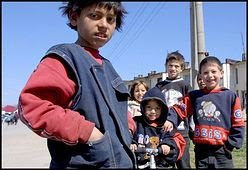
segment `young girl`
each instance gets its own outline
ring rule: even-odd
[[[148,90],[149,89],[147,85],[144,81],[136,81],[132,84],[131,88],[130,93],[131,96],[129,101],[128,102],[128,110],[131,114],[132,117],[139,116],[141,115],[140,108],[140,103],[144,95]]]

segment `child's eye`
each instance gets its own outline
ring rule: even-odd
[[[161,110],[161,108],[159,107],[154,108],[157,110]]]
[[[161,108],[160,107],[156,107],[155,110],[157,112],[161,110]]]
[[[145,109],[148,111],[152,110],[151,109],[151,107],[149,106],[145,106]]]
[[[100,18],[100,16],[98,14],[94,13],[90,13],[89,16],[90,18],[95,20]]]
[[[146,106],[146,108],[152,108],[150,106]]]
[[[155,110],[156,112],[161,110],[161,107],[157,107],[153,108],[152,107],[148,105],[147,107],[146,105],[145,109],[148,111]]]
[[[112,16],[111,17],[107,17],[107,22],[111,24],[115,22],[116,21],[116,17]]]

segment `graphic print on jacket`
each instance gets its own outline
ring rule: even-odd
[[[202,109],[199,109],[198,113],[199,117],[198,115],[197,119],[202,118],[207,120],[208,121],[216,121],[216,120],[220,122],[220,121],[219,117],[221,113],[219,112],[221,111],[216,110],[216,107],[212,101],[204,101],[201,103]]]
[[[182,93],[174,89],[168,89],[170,90],[165,89],[161,91],[163,92],[162,93],[166,94],[165,95],[165,99],[168,106],[169,107],[173,106],[175,104],[179,104],[182,99],[183,96]],[[177,129],[180,130],[185,130],[184,121],[183,121],[178,125]]]
[[[226,143],[230,144],[234,147],[238,148],[242,146],[242,139],[240,135],[241,133],[243,136],[244,126],[244,121],[240,106],[240,101],[236,94],[229,90],[230,89],[222,88],[215,91],[209,92],[204,91],[200,90],[196,90],[189,93],[190,94],[184,98],[184,103],[190,103],[185,110],[184,114],[185,113],[189,115],[194,114],[195,129],[194,133],[193,142],[199,144],[222,145]],[[179,118],[181,113],[179,108]]]

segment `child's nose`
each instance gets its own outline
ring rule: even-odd
[[[212,77],[213,75],[210,71],[208,74],[208,77]]]
[[[156,113],[156,109],[155,108],[151,108],[151,112]]]
[[[107,19],[104,17],[103,16],[99,22],[99,26],[102,27],[106,28],[108,23],[107,24]]]

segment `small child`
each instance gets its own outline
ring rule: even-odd
[[[131,114],[132,117],[139,116],[141,116],[142,115],[140,109],[140,104],[144,95],[148,90],[149,88],[145,82],[143,81],[135,81],[132,85],[130,91],[130,96],[131,96],[129,101],[128,102],[128,110]]]
[[[242,115],[239,97],[233,92],[226,88],[220,86],[220,80],[223,76],[224,73],[222,69],[221,63],[218,58],[212,56],[204,58],[201,62],[199,69],[201,78],[205,84],[204,88],[199,90],[195,90],[191,92],[183,98],[183,103],[174,105],[169,112],[176,112],[181,120],[189,116],[193,115],[193,119],[195,124],[195,129],[193,138],[193,142],[195,145],[195,165],[197,169],[200,168],[233,168],[232,153],[231,153],[234,148],[238,149],[242,147],[244,136],[244,120]]]
[[[166,104],[164,95],[159,88],[155,87],[147,91],[147,92],[143,97],[140,107],[141,107],[142,116],[134,117],[137,127],[137,129],[134,134],[133,139],[133,144],[130,145],[131,150],[136,151],[137,147],[156,148],[161,147],[163,154],[155,157],[156,163],[158,167],[167,167],[174,164],[178,159],[180,159],[184,151],[185,146],[185,142],[181,134],[177,132],[175,128],[172,132],[165,132],[162,127],[164,123],[167,119],[168,108]],[[138,154],[137,156],[138,160],[138,164],[145,164],[150,161],[147,155],[142,154]],[[171,150],[175,150],[175,152],[171,154],[170,153]]]

